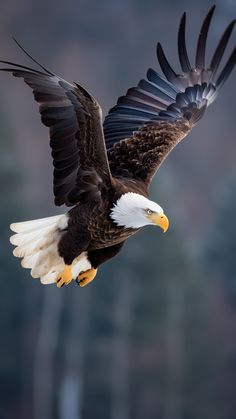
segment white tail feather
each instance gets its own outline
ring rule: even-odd
[[[10,242],[17,247],[13,251],[14,256],[23,258],[21,263],[22,267],[31,269],[31,276],[34,278],[40,278],[41,284],[50,284],[55,282],[59,274],[64,270],[65,266],[64,260],[58,253],[58,243],[62,234],[62,230],[66,228],[68,223],[68,215],[60,215],[41,219],[28,221],[20,223],[12,223],[10,229],[17,233],[10,237]],[[91,265],[87,258],[87,252],[84,252],[72,262],[72,273],[73,279],[77,278],[80,272],[85,271],[91,268]]]
[[[40,238],[35,237],[35,241],[33,237],[29,242],[25,236],[22,236],[21,241],[21,245],[18,241],[18,246],[15,248],[13,252],[14,256],[22,258],[23,257],[27,255],[30,255],[39,251],[42,249],[42,246],[45,247],[47,243],[49,245],[53,242],[55,234],[55,233],[50,236],[52,237],[48,236],[47,238],[40,236],[39,235]],[[12,243],[15,244],[17,244],[16,243]]]
[[[36,231],[21,232],[10,237],[10,242],[14,245],[19,246],[23,244],[26,245],[26,244],[36,240],[39,238],[45,237],[48,233],[52,234],[53,231],[56,231],[57,227],[57,226],[42,228],[41,230],[39,229],[34,230]]]
[[[39,254],[40,253],[37,253],[27,256],[24,257],[21,262],[21,266],[24,268],[28,268],[30,269],[34,267],[37,262],[37,261]]]
[[[12,223],[10,229],[17,233],[10,238],[11,243],[17,247],[13,250],[13,254],[17,257],[23,258],[21,263],[22,267],[31,269],[31,275],[35,278],[41,278],[42,283],[48,283],[55,282],[57,275],[63,270],[64,262],[58,253],[58,245],[63,229],[67,228],[68,219],[68,215],[57,215],[59,216],[48,217],[43,219],[27,221],[20,223]]]
[[[55,281],[57,277],[57,276],[61,271],[61,265],[59,265],[60,267],[60,272],[59,270],[51,271],[47,274],[43,276],[40,278],[40,282],[43,284],[50,284],[55,283]]]
[[[10,225],[10,229],[15,232],[17,233],[24,232],[22,233],[27,233],[32,231],[41,230],[47,226],[51,227],[53,224],[56,225],[61,217],[65,217],[61,215],[58,216],[54,216],[41,219],[33,220],[17,223],[13,223]]]
[[[40,277],[45,275],[55,266],[59,264],[64,265],[64,261],[63,260],[59,255],[57,250],[57,246],[59,238],[58,238],[49,246],[45,246],[45,248],[39,252],[39,256],[38,257],[37,262],[32,268],[31,275],[36,278],[40,278]]]

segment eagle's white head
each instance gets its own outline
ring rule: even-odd
[[[130,192],[124,194],[117,200],[116,204],[112,207],[110,215],[112,219],[118,226],[122,226],[126,228],[132,228],[136,229],[148,225],[156,225],[162,228],[165,233],[169,226],[169,222],[161,207],[156,203],[139,194]]]

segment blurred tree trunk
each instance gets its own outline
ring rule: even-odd
[[[55,390],[56,383],[54,381],[54,365],[55,355],[59,338],[60,323],[60,319],[63,303],[63,290],[57,290],[47,287],[44,291],[44,300],[42,310],[41,319],[35,356],[34,375],[34,419],[51,419],[54,417],[53,410]]]
[[[69,319],[67,339],[65,339],[64,352],[64,372],[60,389],[59,408],[59,415],[60,419],[81,419],[82,417],[84,382],[84,358],[86,351],[87,338],[86,340],[90,320],[91,306],[91,298],[93,290],[92,285],[86,289],[79,288],[73,291],[69,296],[69,301],[67,305],[69,312],[70,319]]]
[[[113,334],[114,336],[111,347],[112,354],[111,377],[111,419],[130,419],[130,356],[131,358],[130,349],[131,329],[133,321],[134,305],[136,298],[135,280],[134,275],[131,271],[126,271],[126,276],[124,281],[119,280],[123,276],[122,272],[116,272],[118,286],[116,290],[116,299],[114,303],[113,320]]]
[[[166,333],[165,338],[165,366],[164,371],[165,377],[164,381],[166,386],[164,395],[163,406],[163,419],[182,419],[184,415],[183,407],[184,409],[184,384],[185,360],[186,356],[183,345],[185,332],[184,316],[186,315],[185,310],[185,301],[184,284],[176,278],[174,277],[166,281],[166,320],[165,329]]]
[[[23,332],[22,341],[22,348],[21,367],[24,372],[22,375],[22,388],[21,395],[22,399],[21,403],[22,407],[22,419],[29,418],[33,418],[33,395],[34,391],[33,380],[34,380],[32,368],[34,364],[35,360],[35,347],[36,339],[38,338],[37,333],[39,323],[40,323],[35,309],[39,304],[39,300],[40,296],[36,286],[28,289],[25,293],[25,297],[23,301],[23,305],[22,310],[24,310],[23,315],[24,328]]]

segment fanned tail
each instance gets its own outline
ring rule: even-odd
[[[16,246],[13,252],[14,256],[22,258],[22,267],[31,269],[31,276],[34,278],[40,278],[40,282],[44,284],[50,284],[55,283],[58,276],[65,268],[65,264],[64,259],[58,254],[58,243],[68,224],[68,215],[59,215],[46,218],[10,224],[10,229],[16,233],[10,237],[10,242],[15,246]],[[75,279],[78,277],[79,273],[87,270],[91,268],[91,265],[87,257],[87,252],[83,252],[72,262],[72,278]]]
[[[33,278],[40,278],[41,282],[47,284],[55,282],[55,280],[59,272],[63,269],[64,263],[63,258],[59,257],[57,246],[63,231],[67,226],[68,215],[59,215],[57,216],[11,224],[10,229],[16,233],[15,235],[11,236],[10,241],[16,247],[13,252],[14,256],[22,258],[22,267],[31,269],[31,274]]]

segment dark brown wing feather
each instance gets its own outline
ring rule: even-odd
[[[186,14],[184,13],[180,22],[178,37],[178,50],[180,63],[183,73],[178,75],[170,65],[160,44],[157,45],[157,55],[164,77],[152,69],[147,71],[147,80],[141,80],[137,86],[128,90],[125,96],[119,98],[116,106],[111,109],[104,122],[104,131],[112,175],[145,181],[148,185],[153,176],[169,153],[189,132],[202,116],[207,108],[215,99],[220,89],[229,76],[236,62],[236,47],[232,52],[221,73],[217,76],[217,71],[236,21],[232,21],[226,29],[218,44],[210,64],[209,68],[205,67],[205,54],[208,31],[215,7],[213,6],[209,11],[203,22],[198,39],[196,53],[195,66],[191,67],[186,47],[185,36]]]
[[[74,83],[70,83],[55,75],[41,66],[44,71],[39,71],[13,63],[5,61],[0,61],[4,64],[11,66],[0,70],[10,72],[17,77],[22,77],[27,84],[33,89],[34,98],[38,102],[42,121],[50,130],[50,144],[52,149],[52,153],[54,168],[54,192],[56,205],[72,205],[83,199],[100,199],[101,188],[109,188],[111,179],[104,139],[101,118],[101,111],[98,104],[85,89]]]
[[[115,176],[124,178],[133,178],[136,182],[138,179],[143,180],[149,185],[155,173],[171,151],[191,130],[191,125],[186,119],[182,119],[176,122],[169,121],[161,122],[155,122],[151,125],[146,125],[139,129],[131,138],[122,140],[114,145],[108,152],[109,154],[111,171]]]

